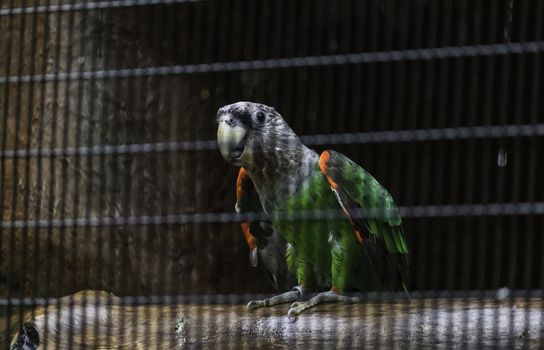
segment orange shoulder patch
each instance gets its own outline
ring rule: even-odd
[[[327,174],[328,164],[328,162],[330,158],[330,152],[328,151],[323,151],[320,156],[319,162],[319,166],[321,171],[330,185],[335,189],[339,188],[338,187],[337,183]]]

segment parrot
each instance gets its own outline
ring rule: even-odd
[[[346,294],[352,291],[377,291],[392,290],[403,291],[409,296],[407,286],[409,282],[408,246],[403,231],[401,218],[391,195],[374,177],[345,155],[332,150],[325,150],[320,153],[308,148],[274,108],[260,103],[242,101],[220,107],[216,115],[218,147],[222,157],[229,163],[240,168],[236,187],[251,183],[257,193],[261,210],[271,224],[271,229],[277,231],[286,243],[284,258],[288,273],[292,273],[296,281],[292,289],[275,296],[261,300],[252,300],[247,304],[248,309],[291,303],[288,313],[289,320],[293,320],[304,311],[325,303],[359,303],[362,299]],[[251,248],[251,226],[249,220],[242,223],[242,229]],[[242,209],[246,194],[242,188],[238,194],[235,208]],[[324,213],[319,217],[303,217],[302,213]],[[338,213],[339,215],[323,215],[327,213]]]

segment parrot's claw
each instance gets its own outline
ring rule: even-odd
[[[266,305],[265,301],[266,301],[266,299],[264,300],[253,300],[249,302],[248,301],[247,308],[253,310],[251,309],[256,309],[261,307],[265,307]]]
[[[293,322],[296,320],[296,316],[304,311],[320,304],[329,303],[342,303],[349,304],[360,303],[362,299],[355,297],[351,297],[343,295],[338,294],[332,291],[326,291],[318,294],[306,301],[302,302],[296,302],[292,304],[288,312],[288,317],[289,321]]]
[[[288,319],[291,323],[296,321],[296,316],[298,313],[292,306],[288,311]]]
[[[279,295],[261,300],[253,300],[248,303],[247,306],[248,309],[256,309],[262,307],[266,307],[281,304],[290,303],[298,300],[303,297],[302,287],[296,287],[292,290]]]
[[[302,302],[298,301],[293,303],[292,303],[290,308],[293,309],[291,308],[296,308],[298,306],[302,304]]]

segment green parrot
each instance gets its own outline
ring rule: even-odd
[[[292,319],[305,310],[323,303],[355,303],[361,300],[347,295],[347,291],[404,290],[407,294],[408,268],[408,250],[401,225],[402,221],[391,196],[383,186],[361,167],[342,154],[329,150],[320,154],[305,146],[281,116],[274,108],[261,104],[249,102],[238,102],[220,108],[217,113],[219,149],[223,158],[231,164],[242,167],[238,180],[238,186],[250,180],[257,192],[262,209],[276,230],[287,243],[285,258],[287,269],[296,276],[297,285],[289,291],[267,299],[250,301],[247,307],[251,309],[285,303],[292,303],[287,315]],[[296,213],[321,212],[326,213],[332,211],[342,215],[317,217],[297,217]],[[238,191],[237,209],[244,200],[244,191]],[[307,298],[307,292],[319,292],[314,296]],[[249,232],[245,232],[246,238],[251,236]]]

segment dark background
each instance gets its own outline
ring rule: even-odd
[[[215,139],[215,111],[222,105],[245,99],[275,106],[298,134],[357,132],[473,126],[543,123],[541,53],[523,54],[310,67],[49,82],[0,84],[0,148],[5,149],[48,148]],[[300,0],[246,1],[213,1],[43,14],[0,16],[0,71],[3,76],[176,65],[543,40],[544,3],[540,1],[386,0],[348,1]],[[109,226],[97,228],[1,230],[0,296],[57,296],[83,289],[104,289],[120,295],[271,292],[265,280],[249,264],[247,247],[236,223],[191,225]],[[216,149],[124,155],[15,158],[0,158],[0,204],[2,220],[232,212],[234,208],[234,185],[237,169],[224,163]],[[489,203],[543,202],[543,137],[379,143],[319,146],[315,149],[334,148],[360,163],[389,189],[399,206]],[[405,218],[405,231],[410,244],[415,290],[489,289],[493,288],[536,289],[544,287],[543,215]],[[45,1],[2,1],[1,8],[44,5]],[[497,157],[499,153],[507,153],[507,166],[498,166]]]

